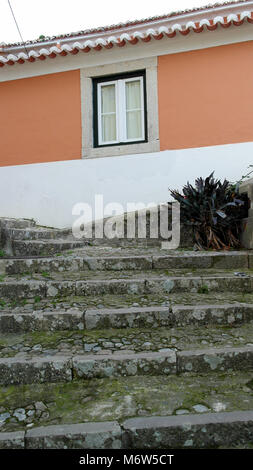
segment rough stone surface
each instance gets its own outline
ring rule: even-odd
[[[0,313],[0,329],[1,333],[14,333],[34,331],[49,331],[84,330],[84,313],[77,309],[73,308],[66,311],[57,311],[55,312],[51,311],[47,312],[47,311],[28,313]]]
[[[215,349],[211,349],[196,351],[183,351],[177,353],[177,365],[179,373],[186,372],[205,372],[218,371],[241,370],[252,370],[253,366],[253,346],[247,346],[249,347],[239,348]]]
[[[159,375],[163,374],[167,375],[176,373],[176,356],[174,352],[171,351],[166,353],[150,353],[130,354],[107,356],[96,356],[92,355],[84,357],[78,356],[73,358],[73,366],[74,374],[79,378],[86,378],[84,379],[95,378],[125,376],[148,375]]]
[[[252,381],[249,375],[253,365],[253,297],[252,254],[246,251],[213,252],[198,252],[180,249],[168,251],[161,249],[161,237],[153,239],[150,214],[146,222],[147,239],[89,240],[75,240],[70,231],[38,227],[32,221],[0,219],[1,242],[5,244],[0,263],[0,381],[0,426],[1,430],[0,447],[11,448],[15,447],[42,448],[121,448],[123,428],[123,444],[129,448],[173,448],[247,446],[252,442]],[[181,247],[192,234],[182,225]],[[21,438],[5,434],[25,430]],[[123,216],[125,232],[127,228],[127,218]],[[124,419],[138,417],[120,425]],[[166,204],[162,210],[169,211]]]
[[[138,308],[123,309],[119,309],[87,310],[85,313],[85,326],[87,330],[110,328],[140,328],[151,327],[168,326],[173,324],[170,312],[168,307],[154,307]]]
[[[0,418],[1,431],[8,432],[27,429],[27,425],[31,424],[35,427],[56,424],[68,424],[114,420],[121,422],[126,419],[139,416],[171,416],[181,414],[197,414],[196,407],[212,413],[253,410],[253,383],[248,372],[235,371],[228,374],[221,372],[209,374],[188,373],[179,375],[173,374],[169,376],[131,376],[114,378],[90,379],[84,383],[83,380],[75,380],[71,382],[36,384],[1,387],[0,392],[1,411]],[[15,416],[17,409],[23,421],[21,421]],[[44,406],[40,410],[42,402]]]
[[[71,425],[41,427],[27,431],[25,439],[26,448],[31,449],[121,449],[122,434],[120,426],[117,422],[98,422],[96,423],[87,423]]]
[[[13,240],[12,242],[13,252],[15,256],[43,256],[47,255],[51,256],[52,255],[60,252],[64,250],[70,250],[81,247],[88,242],[83,241],[79,241],[49,240]]]
[[[1,433],[0,431],[0,449],[24,449],[24,442],[25,432],[21,431],[16,431],[18,432],[7,432]]]
[[[172,254],[164,254],[164,251],[157,248],[148,249],[148,255],[146,250],[136,248],[132,249],[113,249],[106,248],[100,253],[98,247],[85,247],[78,251],[74,250],[73,254],[63,254],[59,257],[46,257],[39,259],[14,259],[6,260],[6,274],[17,274],[27,272],[33,273],[40,272],[59,272],[66,271],[73,272],[89,270],[94,271],[121,271],[142,270],[173,269],[238,269],[243,270],[248,268],[252,268],[252,255],[245,252],[211,253],[203,252],[199,253],[189,252],[172,252]],[[39,234],[44,233],[39,230]]]
[[[25,299],[33,297],[45,297],[46,291],[46,286],[45,282],[32,280],[30,281],[26,281],[0,282],[0,298],[13,300],[20,299]]]
[[[178,326],[183,325],[190,325],[194,324],[198,325],[217,324],[240,324],[246,321],[252,320],[253,316],[253,310],[252,306],[247,304],[231,305],[221,304],[223,305],[210,305],[188,306],[180,305],[172,306],[173,319],[173,323]]]
[[[166,417],[150,417],[130,419],[123,422],[123,428],[125,431],[123,434],[123,448],[129,448],[136,449],[140,448],[151,449],[197,448],[216,448],[220,446],[227,446],[252,442],[253,436],[253,411],[241,412],[193,415]]]
[[[1,385],[41,383],[50,382],[64,382],[72,380],[71,366],[71,362],[68,358],[60,357],[54,357],[54,359],[48,358],[17,358],[4,358],[0,359],[0,381]]]
[[[57,298],[63,296],[84,296],[119,295],[162,294],[162,293],[171,294],[182,292],[196,293],[201,292],[235,292],[252,293],[253,279],[249,274],[245,277],[237,277],[231,274],[210,276],[167,276],[163,273],[158,276],[150,274],[150,272],[144,272],[133,277],[132,273],[128,271],[116,279],[115,272],[113,275],[108,273],[103,277],[89,278],[81,280],[77,280],[80,274],[76,272],[72,279],[66,280],[59,279],[54,281],[50,280],[45,281],[37,280],[22,280],[14,281],[9,278],[2,282],[0,280],[0,298],[9,300],[18,299],[28,299],[38,297]]]

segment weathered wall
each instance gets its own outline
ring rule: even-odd
[[[1,144],[0,157],[0,166],[59,161],[60,160],[69,160],[81,158],[81,120],[80,97],[80,70],[53,74],[30,78],[10,81],[0,83],[0,140]]]
[[[253,141],[253,96],[252,92],[253,74],[253,41],[241,43],[161,56],[158,59],[159,125],[161,150],[200,147]]]

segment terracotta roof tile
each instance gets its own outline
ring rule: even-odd
[[[76,55],[79,51],[88,52],[92,49],[98,51],[103,48],[109,49],[115,46],[122,47],[128,44],[134,45],[140,41],[149,43],[152,39],[159,40],[165,37],[172,38],[177,34],[186,35],[191,31],[199,33],[205,30],[213,31],[219,27],[227,28],[232,25],[239,26],[246,22],[253,23],[253,0],[243,0],[215,4],[168,14],[141,20],[130,21],[116,25],[108,26],[102,28],[92,29],[57,36],[47,37],[42,40],[27,41],[24,43],[18,43],[7,45],[3,43],[0,44],[0,67],[17,63],[22,64],[26,62],[33,62],[36,60],[45,60],[47,57],[54,58],[60,55],[65,56],[69,54]]]

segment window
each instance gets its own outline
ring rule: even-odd
[[[122,156],[156,152],[160,151],[158,111],[157,59],[157,57],[147,57],[131,60],[81,68],[80,72],[81,88],[82,150],[82,158],[97,158]],[[130,103],[125,104],[125,113],[119,113],[119,98],[115,89],[122,87],[123,81],[125,85],[124,90],[125,96],[132,87],[136,87],[139,91],[141,106],[136,106],[137,100],[133,98],[134,94],[132,88],[128,95]],[[110,135],[102,136],[102,119],[101,112],[103,108],[104,134],[109,125],[105,121],[114,122]],[[140,123],[142,131],[144,121],[144,131],[142,136],[132,123],[134,119]],[[98,96],[100,92],[100,117],[98,110]],[[113,104],[108,97],[111,92],[113,99]],[[139,78],[139,83],[131,86],[130,80],[137,83]],[[124,128],[124,137],[118,131]],[[101,103],[101,92],[104,99],[103,107]],[[103,85],[107,85],[109,89],[103,89]],[[100,85],[102,85],[102,90],[98,91]],[[114,87],[110,88],[109,81]],[[99,124],[100,128],[100,142],[99,139]],[[123,105],[127,102],[123,100]]]
[[[142,142],[146,142],[147,138],[145,78],[145,71],[127,74],[93,79],[94,112],[94,147],[128,144]]]

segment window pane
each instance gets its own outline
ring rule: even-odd
[[[102,100],[101,107],[102,113],[104,113],[115,112],[116,108],[115,91],[115,86],[116,85],[112,84],[110,85],[106,85],[101,87],[101,102]]]
[[[135,81],[126,82],[126,109],[129,110],[140,108],[141,108],[141,83],[139,80]]]
[[[140,111],[132,111],[126,113],[127,136],[127,139],[138,139],[142,137],[142,112]]]
[[[116,139],[116,114],[110,114],[102,116],[102,141],[105,142],[115,141]]]

